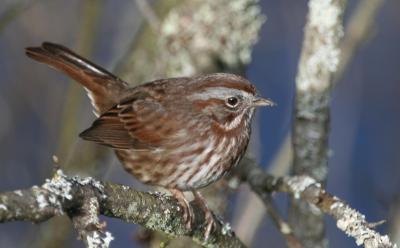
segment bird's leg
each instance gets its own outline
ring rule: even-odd
[[[177,189],[169,189],[169,190],[178,201],[180,205],[183,209],[183,217],[187,228],[191,230],[191,226],[194,221],[194,215],[193,210],[189,203],[189,202],[185,197],[182,191],[181,191]]]
[[[216,228],[216,224],[213,213],[209,208],[203,196],[197,191],[192,191],[193,195],[194,195],[195,199],[199,204],[201,208],[205,214],[205,222],[206,226],[205,235],[205,240],[207,240],[213,228]]]

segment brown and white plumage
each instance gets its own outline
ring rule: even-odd
[[[146,83],[130,89],[127,83],[110,73],[60,45],[44,42],[41,47],[26,48],[26,52],[29,57],[49,65],[67,74],[84,86],[98,115],[92,126],[79,135],[84,139],[113,148],[127,171],[144,183],[166,187],[174,194],[183,206],[189,225],[192,217],[189,206],[181,191],[194,191],[195,198],[201,202],[207,215],[207,237],[213,224],[212,216],[196,190],[206,186],[220,178],[240,161],[247,147],[250,135],[250,123],[255,107],[260,106],[273,105],[269,100],[258,97],[254,86],[244,78],[231,74],[219,73],[190,78],[186,77],[162,79]]]

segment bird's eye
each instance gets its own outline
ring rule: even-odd
[[[239,99],[236,97],[230,97],[226,99],[226,105],[231,108],[233,108],[237,107],[238,103],[239,103]]]

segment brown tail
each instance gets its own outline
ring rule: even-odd
[[[94,64],[63,46],[47,42],[44,42],[41,47],[32,47],[26,48],[26,55],[35,60],[44,63],[65,73],[85,87],[92,102],[92,104],[98,114],[101,114],[117,104],[122,91],[128,87],[128,84],[114,75],[102,68]]]

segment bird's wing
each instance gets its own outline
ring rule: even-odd
[[[145,93],[138,92],[123,100],[118,104],[102,115],[95,121],[91,127],[80,134],[83,139],[93,141],[97,143],[119,149],[157,149],[178,136],[181,131],[178,124],[179,120],[175,118],[171,112],[166,110],[159,102]]]

